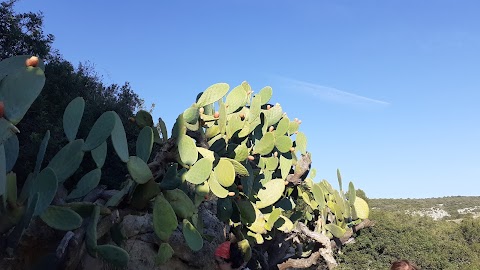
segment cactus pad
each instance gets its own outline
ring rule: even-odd
[[[46,224],[55,229],[60,230],[66,231],[70,230],[74,230],[78,228],[82,225],[83,220],[81,216],[69,208],[65,207],[57,206],[49,206],[45,211],[40,217]]]

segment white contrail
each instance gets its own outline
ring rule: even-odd
[[[337,89],[332,87],[315,84],[283,77],[279,78],[284,81],[289,83],[288,88],[292,88],[295,90],[307,93],[321,99],[339,103],[370,104],[374,104],[386,106],[391,104],[388,102],[370,98],[348,92]]]

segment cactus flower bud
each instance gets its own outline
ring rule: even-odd
[[[39,63],[39,58],[37,56],[33,56],[29,58],[28,58],[25,63],[27,67],[29,66],[33,67],[37,67],[37,66]]]
[[[214,113],[214,118],[219,118],[220,115],[218,111]]]
[[[232,191],[228,193],[228,196],[232,197],[235,196],[235,192]]]

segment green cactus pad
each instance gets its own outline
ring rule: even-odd
[[[234,151],[234,156],[233,158],[237,161],[241,162],[245,161],[248,157],[249,153],[249,151],[248,147],[244,144],[241,144],[237,146]]]
[[[220,133],[220,129],[218,125],[214,125],[206,129],[205,135],[207,139],[210,139],[216,136]]]
[[[10,138],[6,140],[6,142],[2,145],[4,145],[6,164],[6,172],[10,172],[13,168],[17,160],[19,152],[19,143],[18,138],[14,133]]]
[[[74,199],[82,197],[86,195],[92,190],[96,187],[97,187],[100,181],[101,177],[101,169],[97,168],[84,175],[79,181],[77,184],[75,189],[67,196],[67,200]]]
[[[356,191],[353,183],[351,181],[349,184],[349,188],[347,194],[347,198],[350,205],[353,206],[355,202],[356,198]]]
[[[12,172],[11,172],[6,175],[6,185],[5,189],[6,189],[5,198],[9,205],[17,205],[17,181],[16,174]]]
[[[92,158],[93,158],[97,166],[97,168],[102,168],[105,162],[107,154],[107,142],[103,142],[101,145],[91,151]]]
[[[289,175],[292,168],[292,161],[291,157],[290,159],[286,157],[283,155],[281,155],[280,158],[280,168],[283,181],[284,179],[285,181],[288,175]]]
[[[163,241],[168,241],[173,231],[177,228],[178,224],[177,217],[172,207],[162,194],[161,194],[156,197],[154,206],[153,211],[153,224],[154,230],[157,236]]]
[[[276,104],[268,110],[264,110],[263,113],[265,114],[267,125],[270,126],[277,124],[280,119],[281,119],[283,115],[283,111],[281,106],[278,104]]]
[[[196,124],[198,121],[199,115],[199,111],[198,107],[193,106],[188,108],[183,112],[183,117],[186,122],[190,124]]]
[[[115,122],[114,127],[111,133],[111,140],[115,151],[121,160],[126,163],[128,162],[129,158],[128,144],[127,142],[126,133],[122,122],[119,116],[115,112]]]
[[[247,231],[247,236],[249,236],[253,238],[258,245],[260,245],[264,243],[264,238],[263,240],[262,234],[258,233],[253,233],[249,231],[248,233]]]
[[[135,209],[142,210],[146,208],[149,204],[150,200],[151,200],[157,196],[161,191],[159,185],[152,179],[151,178],[148,182],[142,185],[137,185],[131,199],[131,204]]]
[[[254,206],[251,201],[243,199],[239,199],[241,200],[235,200],[236,205],[240,212],[242,223],[248,225],[253,223],[256,219],[256,214]]]
[[[222,134],[222,135],[226,133],[227,122],[227,118],[226,107],[224,103],[220,100],[219,111],[219,117],[217,122],[219,127],[220,134]]]
[[[326,205],[324,192],[320,185],[318,184],[314,184],[312,188],[312,192],[314,196],[314,198],[318,205],[319,210],[323,210],[324,209]]]
[[[21,120],[40,93],[45,83],[45,76],[43,70],[37,67],[25,67],[11,73],[0,81],[0,100],[4,102],[5,106],[4,111],[4,117],[10,121],[14,125],[18,124]]]
[[[285,183],[283,179],[274,179],[265,184],[262,189],[260,189],[257,195],[259,200],[261,200],[256,202],[256,207],[260,209],[264,208],[273,204],[281,198],[285,189]]]
[[[285,233],[289,233],[290,232],[294,229],[294,225],[290,219],[282,215],[280,215],[280,218],[275,222],[274,227],[275,227],[279,230]]]
[[[116,123],[116,113],[110,111],[102,114],[97,120],[94,124],[89,133],[85,141],[85,143],[82,149],[84,151],[90,151],[94,149],[103,143],[111,134],[114,127]]]
[[[32,56],[30,55],[16,55],[18,56],[14,56],[1,60],[0,63],[0,82],[5,76],[24,70],[26,67],[26,60],[30,58]],[[37,66],[39,68],[43,70],[45,70],[44,62],[39,58],[39,62]]]
[[[363,199],[357,196],[355,200],[353,210],[354,210],[352,214],[354,219],[360,218],[358,219],[367,219],[369,216],[369,207],[366,201]]]
[[[300,123],[296,121],[291,121],[289,125],[288,132],[289,135],[291,135],[298,131]]]
[[[261,112],[262,98],[261,96],[257,94],[252,99],[248,118],[250,124],[254,123],[258,118],[259,117]],[[253,130],[252,127],[251,130]]]
[[[113,245],[100,245],[99,247],[98,245],[96,250],[99,256],[114,266],[122,268],[127,266],[129,260],[129,256],[128,252],[121,248],[117,246]]]
[[[201,184],[195,186],[195,190],[196,194],[203,197],[204,196],[209,194],[210,190],[210,188],[208,184],[208,181],[206,181]]]
[[[250,261],[250,260],[252,256],[252,249],[247,239],[240,240],[237,244],[241,252],[243,260],[246,262]]]
[[[259,104],[263,105],[269,102],[273,94],[273,91],[271,87],[270,86],[266,86],[259,91],[257,95],[260,97],[261,97],[261,103]]]
[[[296,136],[296,141],[295,139],[296,147],[296,151],[300,151],[301,154],[304,155],[306,154],[307,144],[307,139],[304,133],[300,132],[298,132]]]
[[[287,134],[289,127],[290,122],[289,118],[285,115],[283,115],[283,116],[280,121],[279,121],[275,130],[274,129],[274,133],[277,138],[286,134]]]
[[[198,153],[197,148],[193,139],[187,135],[181,135],[178,140],[178,149],[180,156],[181,161],[185,164],[190,166],[194,164],[197,160],[198,156]]]
[[[39,197],[39,193],[35,193],[34,195],[30,197],[28,201],[28,205],[20,221],[9,235],[7,239],[7,241],[8,247],[15,248],[18,244],[19,241],[23,234],[25,229],[28,228],[29,225],[34,215]]]
[[[188,246],[194,251],[199,251],[203,246],[203,239],[202,237],[195,227],[186,219],[183,220],[183,225],[182,230],[183,234]]]
[[[337,178],[339,185],[340,192],[342,192],[343,187],[342,183],[342,179],[341,174],[339,169],[337,169]]]
[[[334,237],[339,238],[343,237],[344,233],[345,235],[346,230],[335,224],[331,223],[330,224],[326,224],[325,227]]]
[[[20,132],[19,131],[18,128],[14,126],[11,122],[7,121],[4,117],[0,118],[0,144],[2,144],[12,136],[16,133]]]
[[[267,221],[265,225],[265,228],[269,231],[271,231],[273,229],[274,225],[280,217],[281,213],[282,213],[282,209],[278,208],[276,208],[267,216],[266,214],[265,217]]]
[[[264,158],[260,158],[264,160],[265,164],[265,169],[269,171],[273,171],[276,170],[279,164],[279,159],[273,156],[273,157]]]
[[[69,143],[62,148],[52,159],[47,167],[50,167],[55,173],[57,177],[58,182],[62,183],[68,178],[77,170],[81,163],[83,159],[84,153],[82,150],[84,143],[82,139],[78,139],[74,141]]]
[[[37,154],[36,162],[34,171],[34,175],[37,175],[40,171],[43,161],[46,150],[50,137],[50,132],[51,131],[47,130],[40,146],[39,150]]]
[[[143,161],[147,163],[150,157],[153,145],[154,138],[153,137],[153,131],[151,127],[145,126],[141,131],[137,139],[136,144],[136,155],[142,159]]]
[[[254,222],[249,226],[246,227],[253,232],[262,234],[266,233],[266,231],[265,227],[266,221],[263,214],[261,212],[257,207],[254,207],[256,217]]]
[[[217,101],[227,94],[227,93],[229,89],[229,85],[225,83],[218,83],[212,85],[205,90],[200,97],[196,103],[197,108],[202,107],[211,104]]]
[[[235,169],[231,162],[227,159],[223,158],[221,158],[214,169],[214,171],[217,180],[222,186],[227,187],[231,186],[234,182],[235,178]]]
[[[147,164],[140,158],[136,156],[130,156],[130,157],[127,163],[127,168],[132,179],[139,184],[144,184],[150,180],[150,179],[154,179],[151,171]]]
[[[169,190],[163,191],[165,198],[170,204],[178,217],[186,219],[191,217],[196,209],[192,201],[185,192],[179,189],[175,189],[173,190]]]
[[[210,175],[213,165],[213,161],[206,158],[202,158],[196,162],[188,171],[185,175],[185,179],[189,182],[195,184],[200,184],[206,181]]]
[[[217,200],[217,216],[219,220],[225,222],[225,223],[229,221],[232,215],[233,211],[232,199],[228,197],[226,198],[221,198]]]
[[[244,137],[249,134],[248,133],[241,136],[239,135],[239,131],[243,129],[245,125],[245,122],[243,122],[238,114],[235,114],[231,116],[226,127],[226,130],[227,138],[230,139],[235,136],[240,137]]]
[[[156,257],[155,258],[155,264],[158,265],[162,265],[169,261],[172,256],[173,256],[174,252],[173,248],[167,243],[161,243]]]
[[[289,136],[281,135],[283,136],[276,137],[275,143],[275,147],[282,153],[285,153],[290,152],[290,148],[291,148],[293,144],[292,140]]]
[[[100,206],[96,205],[91,213],[91,219],[86,230],[85,246],[86,246],[87,251],[91,256],[96,258],[97,256],[97,225],[99,220],[100,214]]]
[[[273,133],[269,132],[268,132],[254,145],[253,152],[255,154],[266,155],[270,153],[274,148],[275,144],[275,138]]]
[[[215,196],[216,196],[220,198],[224,198],[228,196],[228,190],[227,190],[218,183],[218,182],[214,172],[210,173],[210,177],[208,179],[208,185]]]
[[[228,105],[227,111],[227,114],[230,114],[236,111],[240,108],[246,105],[247,101],[247,93],[243,85],[240,85],[231,90],[226,97],[226,105]]]
[[[277,208],[280,208],[284,210],[285,211],[289,211],[294,209],[296,205],[292,198],[290,197],[288,197],[283,198],[273,205]]]
[[[40,217],[47,225],[55,229],[65,231],[74,230],[78,228],[82,225],[83,220],[81,216],[74,211],[69,208],[60,206],[49,206],[45,211]]]
[[[55,196],[57,189],[58,182],[55,173],[52,169],[47,167],[39,173],[39,174],[35,179],[32,185],[30,192],[30,196],[38,192],[39,197],[36,209],[34,215],[36,216],[42,214],[52,202]]]
[[[154,123],[153,124],[153,119],[151,115],[151,114],[144,110],[139,110],[136,114],[135,119],[135,123],[136,123],[138,127],[143,128],[146,126],[153,127]]]
[[[162,118],[159,118],[159,122],[158,125],[160,129],[160,131],[162,135],[163,142],[166,142],[168,139],[168,132],[166,128],[166,125]]]
[[[215,159],[214,152],[205,148],[201,147],[197,147],[197,150],[203,158],[205,158],[213,162]]]
[[[182,184],[182,180],[177,174],[177,164],[172,164],[174,165],[169,166],[161,182],[160,183],[160,188],[163,190],[170,190],[175,189],[181,185]]]
[[[76,137],[83,115],[85,106],[85,100],[81,97],[77,97],[70,102],[67,106],[64,112],[63,117],[63,128],[67,138],[70,142],[75,141]]]
[[[225,158],[221,158],[221,160],[223,159],[227,160],[233,165],[234,169],[234,170],[236,174],[237,175],[241,177],[249,176],[249,172],[248,172],[247,168],[238,161],[233,159]]]

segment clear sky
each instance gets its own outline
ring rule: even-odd
[[[170,129],[177,115],[193,103],[197,94],[213,83],[227,82],[232,88],[246,79],[256,92],[269,84],[274,90],[273,103],[279,102],[290,117],[302,119],[301,129],[309,139],[308,148],[313,158],[313,167],[317,169],[317,181],[326,178],[337,188],[336,169],[340,168],[345,182],[351,181],[373,198],[418,198],[480,194],[480,30],[480,1],[427,0],[423,1],[309,1],[237,1],[109,1],[22,0],[16,6],[17,11],[43,11],[45,18],[45,32],[55,34],[54,46],[73,64],[88,61],[94,64],[106,83],[130,82],[133,88],[148,104],[155,103],[154,117],[163,117]]]

